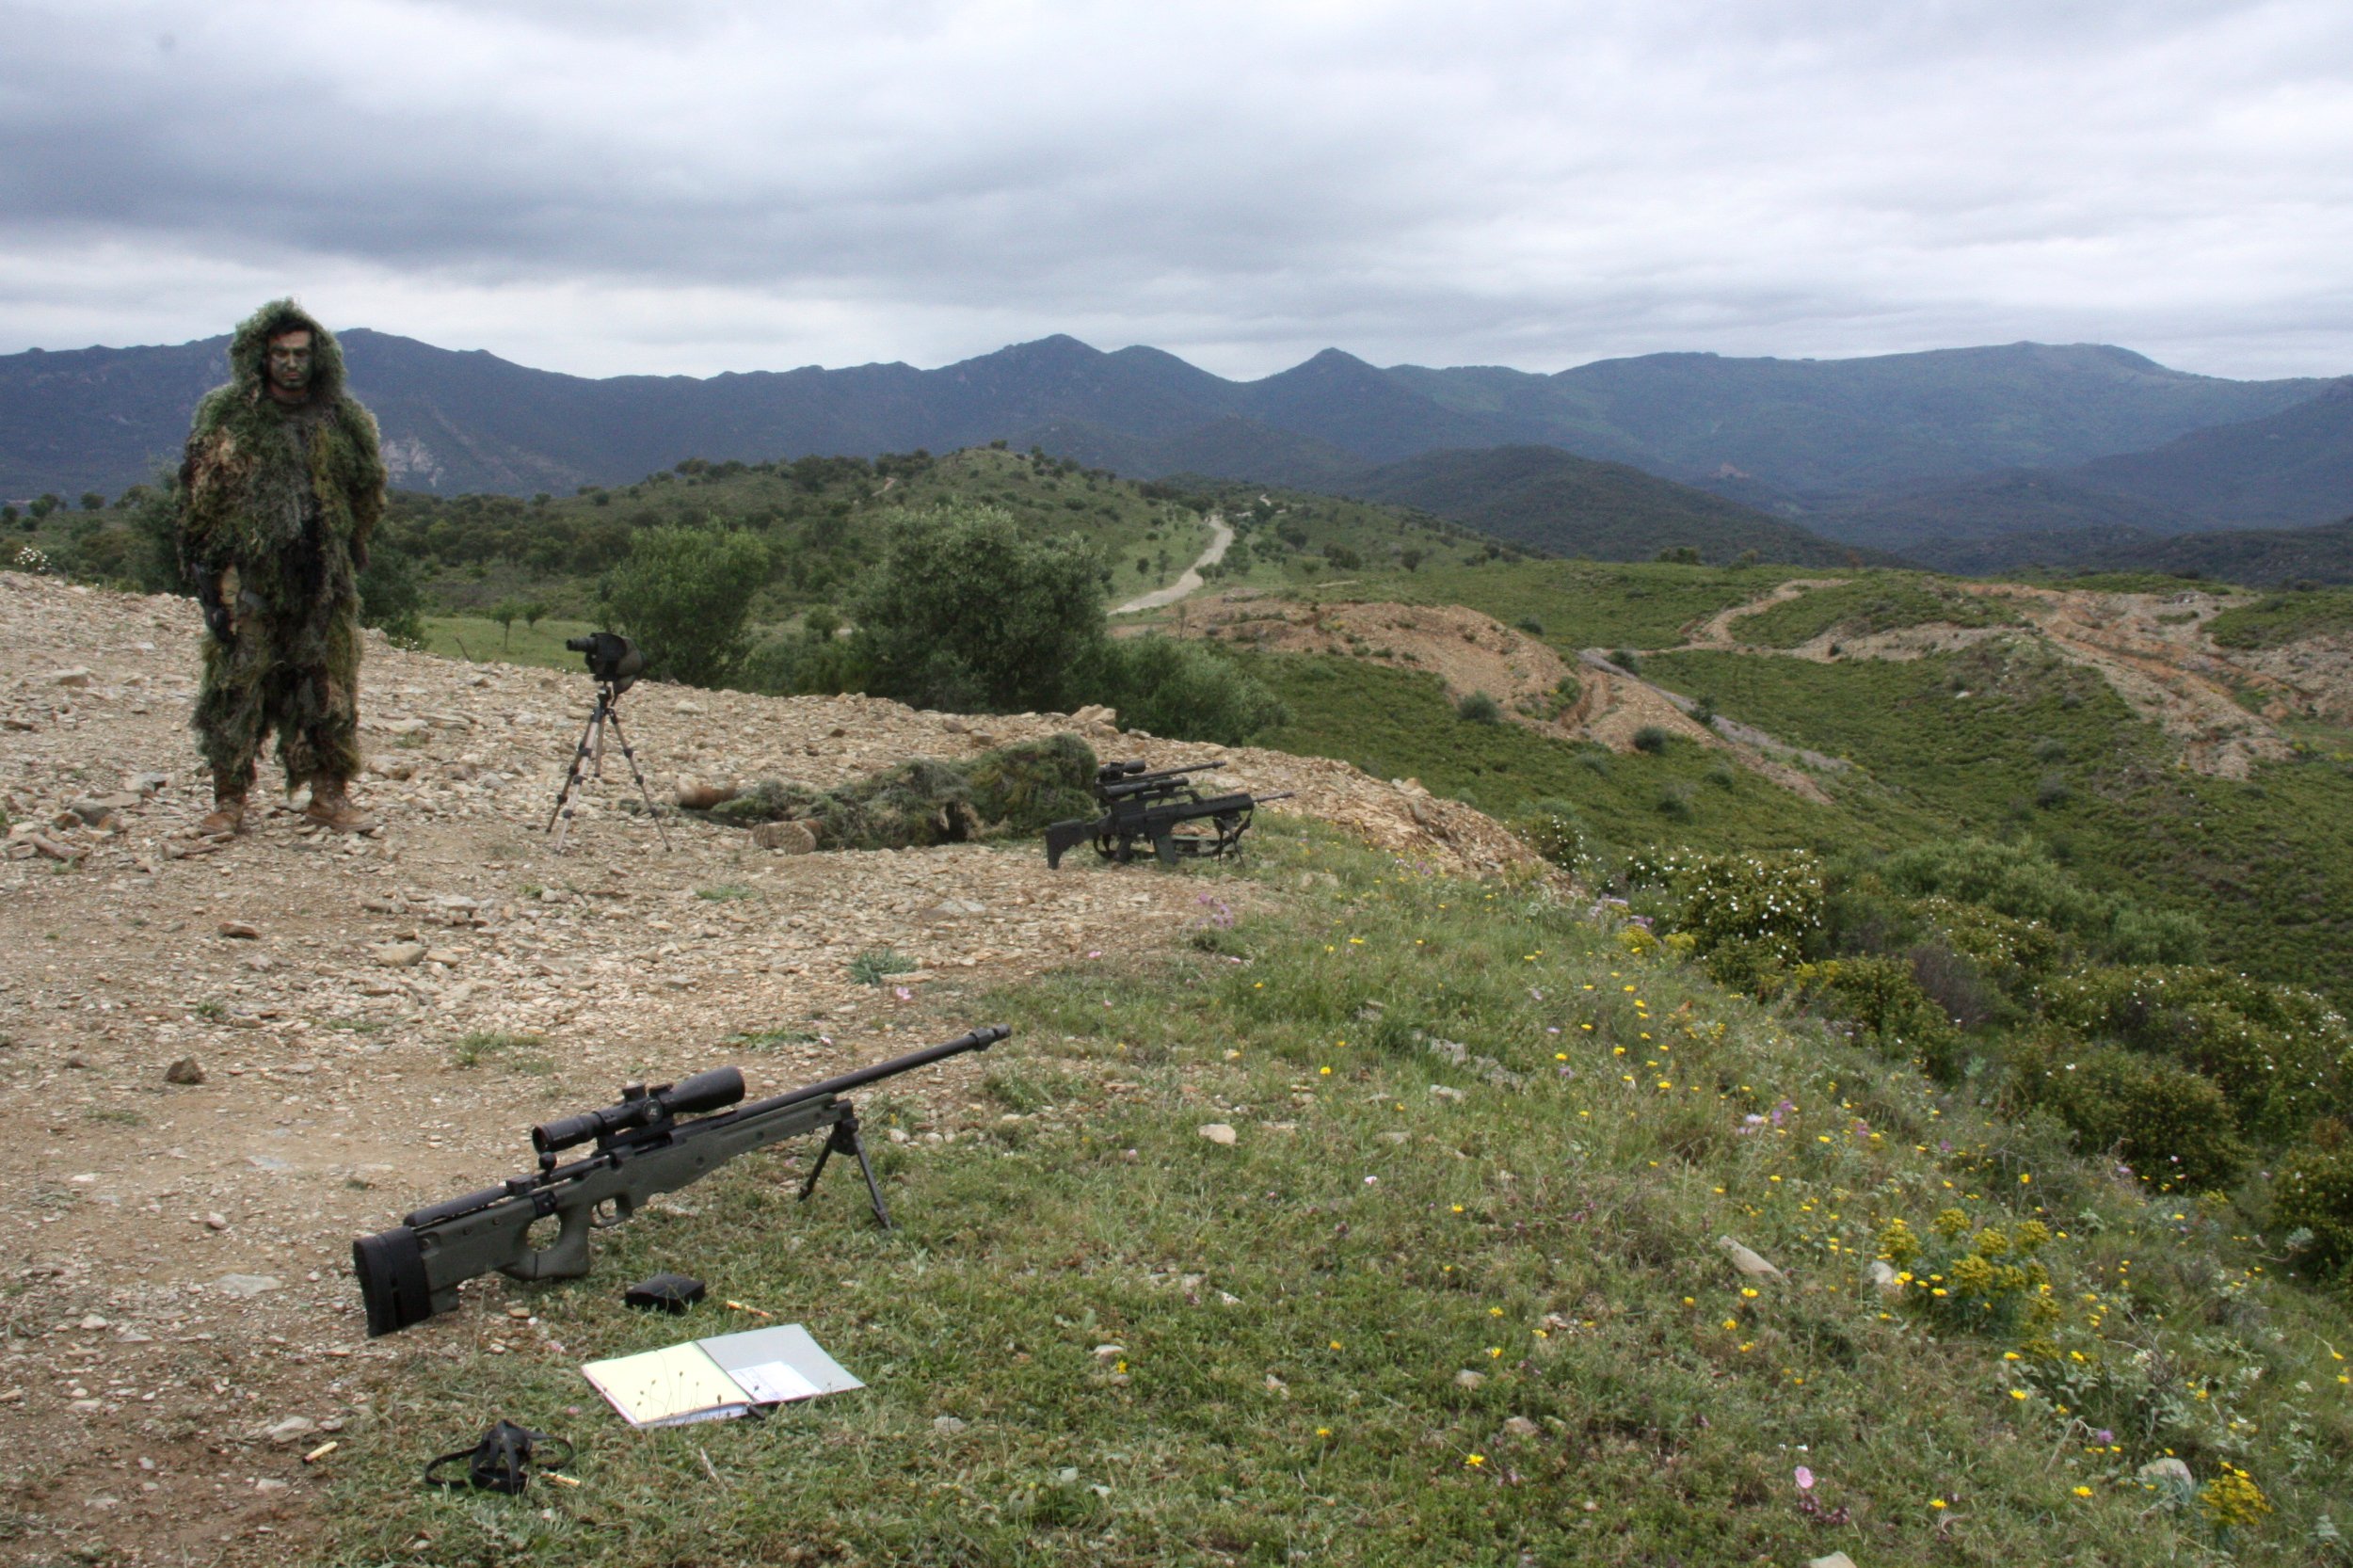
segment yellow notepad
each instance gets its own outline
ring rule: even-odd
[[[756,1401],[746,1389],[719,1367],[696,1341],[627,1356],[588,1363],[581,1370],[626,1419],[637,1428],[679,1424],[741,1415]]]

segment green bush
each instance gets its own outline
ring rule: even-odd
[[[2299,1135],[2313,1117],[2343,1110],[2347,1071],[2353,1067],[2353,1028],[2317,995],[2215,968],[2158,966],[2096,968],[2052,979],[2037,991],[2046,1018],[2085,1035],[2171,1060],[2215,1082],[2250,1133],[2279,1142]]]
[[[2013,919],[2043,922],[2054,929],[2082,936],[2105,959],[2125,962],[2195,963],[2203,956],[2205,935],[2202,925],[2185,913],[2147,910],[2082,888],[2037,843],[2008,844],[1977,837],[1918,845],[1889,856],[1879,872],[1890,888],[1915,896],[1939,896],[1961,903],[1978,904]]]
[[[368,566],[358,576],[361,625],[380,629],[394,645],[411,649],[424,647],[424,591],[410,558],[381,537],[372,545]]]
[[[2031,1103],[2049,1109],[2077,1135],[2086,1153],[2112,1152],[2143,1181],[2165,1191],[2201,1191],[2227,1188],[2243,1173],[2250,1157],[2237,1120],[2220,1088],[2205,1078],[2160,1059],[2113,1048],[2045,1042],[2019,1048],[2017,1087]]]
[[[767,548],[757,536],[712,526],[666,525],[646,529],[633,538],[627,557],[603,578],[600,597],[620,630],[634,639],[647,658],[647,676],[708,688],[731,680],[747,651],[745,622],[752,599],[763,581],[770,562]]]
[[[1961,1038],[1947,1016],[1922,988],[1911,964],[1898,958],[1828,958],[1820,963],[1801,963],[1790,975],[1803,997],[1828,1014],[1858,1026],[1885,1055],[1922,1062],[1938,1079],[1951,1079],[1957,1068]]]
[[[1583,843],[1584,832],[1575,808],[1565,802],[1548,799],[1537,802],[1529,814],[1520,820],[1517,829],[1520,838],[1537,854],[1556,866],[1574,867]]]
[[[1889,888],[1917,897],[1939,895],[1958,902],[1982,905],[2017,920],[2039,920],[2069,932],[2105,931],[2110,920],[2110,902],[2078,886],[2036,844],[2012,845],[1977,837],[1921,844],[1891,856],[1880,872]]]
[[[953,711],[997,712],[1062,708],[1075,677],[1098,663],[1107,633],[1098,553],[1079,536],[1040,541],[1025,537],[1009,512],[988,504],[894,513],[885,560],[863,580],[851,605],[854,650],[870,673],[870,690],[914,705]]]
[[[816,605],[804,613],[802,626],[794,635],[771,639],[751,650],[736,672],[734,684],[744,690],[770,695],[827,695],[864,690],[866,673],[852,645],[839,636],[840,617],[830,606]]]
[[[1671,738],[1669,731],[1662,727],[1655,725],[1643,725],[1633,733],[1631,744],[1636,750],[1654,755],[1663,753]]]
[[[1105,641],[1097,657],[1079,680],[1073,695],[1114,708],[1126,727],[1170,738],[1237,745],[1289,720],[1289,711],[1263,683],[1242,671],[1230,658],[1205,643],[1158,636]]]
[[[2283,1160],[2273,1191],[2273,1229],[2275,1240],[2308,1231],[2309,1238],[2297,1238],[2292,1253],[2297,1269],[2313,1276],[2330,1277],[2345,1273],[2353,1263],[2353,1148],[2322,1148],[2309,1145],[2296,1149]]]
[[[1678,903],[1671,920],[1676,931],[1690,936],[1712,973],[1724,984],[1751,990],[1800,962],[1823,932],[1826,893],[1821,863],[1810,852],[1793,851],[1715,856],[1678,851],[1660,858],[1640,857],[1628,868],[1632,881],[1664,886]]]
[[[1465,721],[1491,725],[1500,722],[1502,717],[1500,707],[1492,696],[1482,691],[1474,691],[1464,696],[1457,704],[1457,715]]]

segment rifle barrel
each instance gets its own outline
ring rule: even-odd
[[[1008,1026],[992,1025],[981,1027],[947,1043],[919,1050],[769,1098],[738,1106],[732,1111],[692,1126],[746,1118],[813,1099],[840,1095],[872,1082],[968,1051],[984,1049],[1010,1035]]]

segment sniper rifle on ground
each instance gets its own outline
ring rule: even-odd
[[[838,1151],[858,1160],[877,1221],[890,1224],[847,1092],[961,1053],[986,1048],[1010,1035],[1007,1027],[991,1024],[947,1042],[745,1106],[740,1067],[712,1069],[671,1085],[626,1087],[619,1104],[533,1128],[538,1172],[410,1213],[400,1226],[354,1240],[352,1260],[365,1304],[369,1336],[391,1334],[456,1306],[458,1285],[494,1270],[524,1281],[576,1277],[588,1270],[590,1231],[625,1223],[651,1197],[687,1186],[739,1156],[819,1128],[830,1129],[798,1196],[808,1198],[828,1159]],[[527,1239],[534,1223],[552,1216],[559,1227],[552,1243],[536,1250]],[[596,1152],[569,1164],[558,1164],[559,1152],[593,1141]]]
[[[1093,793],[1105,809],[1101,817],[1055,823],[1045,830],[1048,868],[1057,868],[1064,853],[1091,840],[1102,858],[1124,863],[1134,858],[1139,843],[1147,843],[1162,864],[1175,865],[1179,857],[1217,858],[1236,849],[1257,804],[1288,797],[1288,793],[1255,797],[1246,791],[1204,796],[1188,776],[1225,766],[1222,760],[1147,773],[1142,760],[1112,761],[1098,767]],[[1211,832],[1178,832],[1179,824],[1208,822]]]

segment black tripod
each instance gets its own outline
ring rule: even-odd
[[[617,712],[617,703],[626,682],[607,680],[598,683],[596,704],[581,737],[547,826],[554,835],[554,853],[562,854],[573,812],[572,796],[582,780],[584,764],[601,782],[604,749],[604,729],[608,723],[635,780],[649,817],[654,822],[665,851],[669,848],[666,828],[655,808]]]

